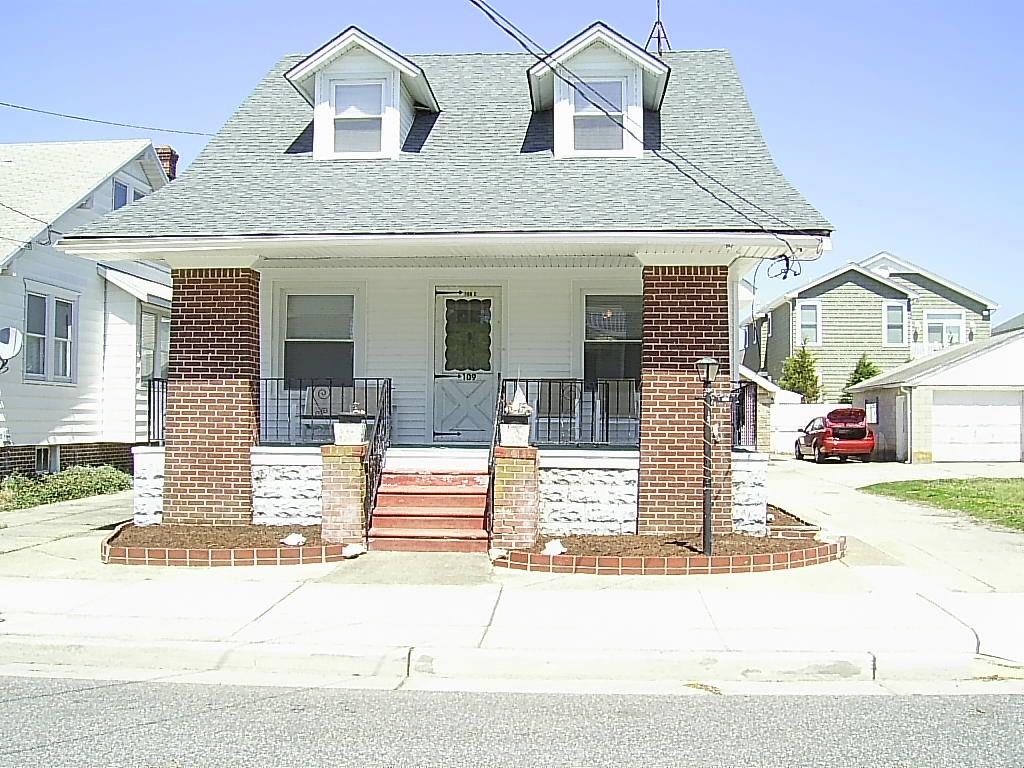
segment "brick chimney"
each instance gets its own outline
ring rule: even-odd
[[[174,180],[176,177],[176,168],[179,156],[175,150],[170,146],[165,145],[155,147],[155,151],[162,165],[169,180]]]

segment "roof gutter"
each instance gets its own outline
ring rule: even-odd
[[[328,248],[332,246],[384,247],[413,249],[417,247],[530,245],[603,246],[645,252],[670,253],[674,250],[705,247],[726,248],[776,248],[783,251],[785,241],[804,258],[811,258],[831,247],[828,233],[791,235],[787,234],[728,232],[642,232],[615,231],[611,232],[512,232],[490,233],[388,234],[260,235],[180,237],[67,237],[60,241],[58,248],[66,253],[87,258],[114,260],[123,259],[158,258],[165,254],[181,254],[206,252],[245,253],[256,258],[268,253],[303,248]]]

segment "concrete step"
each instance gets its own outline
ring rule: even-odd
[[[372,520],[372,524],[375,529],[435,529],[458,530],[478,529],[484,530],[485,518],[481,512],[474,510],[472,515],[456,514],[465,510],[452,510],[455,514],[447,514],[448,510],[438,509],[425,510],[417,509],[420,513],[429,511],[430,514],[409,515],[402,513],[395,514],[393,510],[387,510],[393,514],[382,514],[382,510],[375,511]]]
[[[426,489],[421,486],[410,486],[397,489],[381,487],[377,493],[376,510],[388,508],[456,508],[482,510],[486,508],[487,496],[486,490],[469,493],[463,492],[451,492],[445,489]]]
[[[381,477],[381,488],[426,487],[453,488],[474,488],[486,490],[490,478],[486,472],[477,472],[473,471],[459,472],[385,472]]]
[[[381,528],[374,526],[369,533],[369,549],[375,551],[458,552],[485,552],[489,549],[487,531],[463,529],[417,529],[407,528],[403,529]]]

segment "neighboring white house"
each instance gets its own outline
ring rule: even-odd
[[[993,329],[992,333],[997,334],[1006,333],[1012,331],[1020,330],[1024,329],[1024,312],[1002,323]]]
[[[1024,329],[999,334],[909,363],[850,388],[856,406],[865,408],[878,437],[877,458],[916,463],[962,461],[1015,462],[1024,460]]]
[[[131,446],[147,439],[146,399],[140,377],[160,377],[167,366],[171,288],[169,270],[156,264],[131,262],[104,265],[63,253],[54,247],[61,236],[117,208],[135,204],[167,183],[178,156],[169,148],[156,149],[146,140],[0,144],[0,328],[13,327],[24,333],[24,347],[0,377],[0,478],[14,472],[53,471],[77,464],[109,464],[130,469]]]

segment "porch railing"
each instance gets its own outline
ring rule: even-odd
[[[372,517],[385,463],[387,450],[390,445],[392,420],[392,385],[390,379],[384,379],[380,389],[375,415],[371,424],[365,463],[366,475],[366,491],[364,499],[364,531],[367,537],[372,526]]]
[[[386,378],[322,379],[282,378],[262,378],[260,382],[260,440],[263,445],[289,445],[294,446],[330,444],[334,442],[333,425],[339,416],[360,411],[365,412],[367,424],[376,424],[385,400],[390,410],[391,380]],[[390,428],[390,412],[386,421]]]
[[[492,422],[492,436],[488,460],[488,489],[485,513],[485,529],[488,533],[489,540],[493,539],[493,512],[495,493],[496,449],[500,440],[500,423],[505,402],[503,386],[499,386],[496,394]],[[497,380],[502,381],[500,371]]]
[[[751,382],[741,382],[733,392],[732,408],[733,448],[757,448],[757,386]]]
[[[565,378],[529,379],[525,377],[502,380],[501,396],[510,402],[519,388],[533,409],[531,424],[531,443],[542,446],[595,446],[638,447],[640,422],[640,386],[634,379],[604,379],[593,381]]]
[[[167,380],[152,378],[147,380],[147,444],[152,445],[163,445],[165,437],[165,427],[167,396]]]

